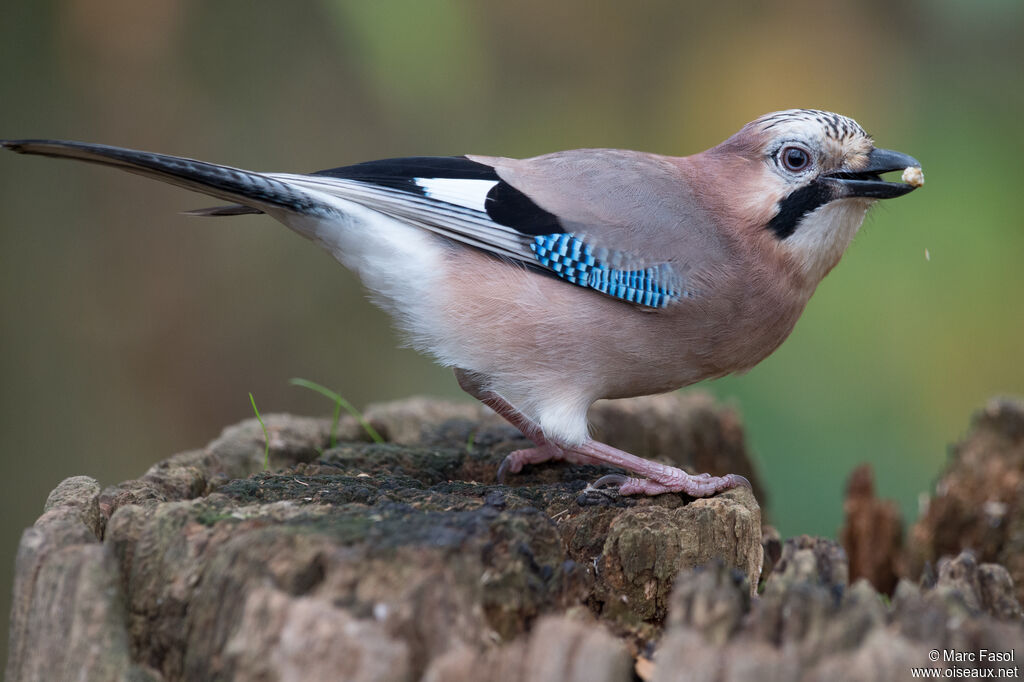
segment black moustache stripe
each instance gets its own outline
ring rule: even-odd
[[[779,240],[784,240],[793,234],[803,217],[835,198],[834,189],[830,186],[817,180],[797,190],[787,196],[778,203],[778,211],[774,218],[768,223],[767,229],[771,230]]]

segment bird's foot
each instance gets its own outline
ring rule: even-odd
[[[739,486],[752,487],[745,477],[735,474],[715,477],[705,473],[694,475],[675,467],[639,457],[597,441],[588,440],[573,448],[574,454],[582,454],[601,460],[604,464],[621,468],[642,478],[623,475],[612,475],[603,477],[594,485],[618,485],[620,494],[627,495],[638,494],[655,495],[671,492],[683,492],[694,497],[706,497],[722,490]]]
[[[632,495],[636,494],[655,495],[672,492],[683,492],[693,497],[707,497],[723,490],[741,486],[751,488],[750,482],[743,476],[736,474],[728,474],[717,478],[706,473],[692,475],[673,467],[664,467],[665,471],[658,472],[658,480],[651,478],[638,478],[617,474],[607,475],[599,479],[593,485],[594,489],[609,486],[618,486],[618,492],[622,495]]]
[[[513,451],[504,458],[497,472],[497,481],[502,484],[506,483],[507,478],[510,473],[519,473],[526,464],[540,463],[554,459],[561,459],[564,453],[562,449],[549,443],[537,447]]]
[[[575,464],[592,464],[601,465],[605,463],[596,458],[564,449],[551,443],[547,443],[537,447],[515,451],[506,456],[499,467],[496,478],[499,483],[505,484],[509,474],[519,473],[527,464],[537,464],[553,460],[558,461],[565,461]]]

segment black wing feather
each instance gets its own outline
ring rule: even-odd
[[[414,178],[435,178],[489,180],[499,181],[500,179],[492,167],[471,160],[464,156],[452,156],[450,157],[409,157],[375,160],[342,167],[318,171],[313,175],[321,175],[381,184],[395,183],[403,181],[413,183]]]
[[[387,187],[425,196],[424,189],[415,183],[416,178],[482,180],[493,181],[497,183],[488,193],[485,203],[486,212],[491,219],[498,223],[512,228],[526,235],[545,235],[565,232],[556,216],[540,207],[527,196],[501,179],[492,166],[470,160],[464,156],[446,157],[411,157],[377,160],[331,169],[319,171],[313,174],[353,180]]]

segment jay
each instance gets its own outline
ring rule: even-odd
[[[874,147],[872,139],[854,120],[831,112],[799,109],[766,114],[710,150],[682,158],[611,149],[581,149],[522,159],[485,156],[419,157],[379,160],[307,174],[253,172],[189,159],[95,144],[47,140],[2,141],[2,146],[16,152],[74,159],[116,167],[233,202],[190,213],[209,217],[264,213],[320,245],[359,276],[376,303],[390,312],[412,345],[454,369],[460,386],[518,428],[536,446],[509,454],[498,469],[499,481],[531,464],[555,459],[619,467],[630,474],[605,476],[597,484],[617,486],[621,494],[682,492],[701,497],[747,482],[741,475],[696,475],[598,443],[588,435],[587,412],[594,400],[660,393],[753,367],[785,341],[819,282],[838,262],[875,200],[903,196],[924,182],[918,161],[904,154]],[[880,174],[904,169],[903,182],[883,181]]]

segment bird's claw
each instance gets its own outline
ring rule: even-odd
[[[728,474],[722,477],[722,478],[731,482],[730,487],[745,487],[752,490],[752,485],[746,477],[738,474]]]
[[[591,488],[598,489],[606,487],[615,487],[620,488],[629,481],[629,477],[621,474],[610,474],[601,477],[590,486]]]
[[[506,484],[508,475],[510,472],[509,456],[506,456],[500,464],[496,474],[496,482],[504,486]]]

